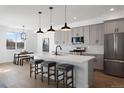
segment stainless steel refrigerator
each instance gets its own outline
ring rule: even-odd
[[[124,77],[124,33],[115,33],[113,34],[106,34],[104,37],[104,71],[106,74],[110,74],[115,76]]]

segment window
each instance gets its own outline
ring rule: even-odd
[[[6,48],[9,49],[24,49],[24,41],[25,40],[21,39],[22,33],[18,32],[8,32],[6,35],[7,38],[6,43]]]

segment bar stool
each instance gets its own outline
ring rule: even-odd
[[[35,60],[31,60],[30,63],[30,79],[32,76],[32,72],[34,72],[35,76],[35,80],[37,75],[37,74],[41,73],[41,66],[39,67],[37,66],[42,64],[41,63],[45,61],[41,59],[37,59]],[[34,70],[33,71],[33,69],[34,69]],[[40,71],[39,72],[39,70],[40,70]]]
[[[50,83],[50,77],[53,76],[54,76],[54,80],[56,83],[56,62],[52,61],[45,61],[41,63],[41,80],[43,83],[43,75],[46,74],[47,74],[48,77],[47,78],[48,86]],[[44,68],[45,67],[47,67],[47,71],[45,73]],[[53,70],[53,68],[54,68],[54,69]],[[52,73],[51,74],[51,72],[52,72]]]
[[[67,64],[59,64],[61,65],[57,65],[57,87],[58,89],[59,82],[62,81],[63,81],[63,86],[66,87],[70,87],[70,84],[73,89],[73,65]],[[68,80],[71,79],[71,82],[68,83]],[[67,75],[70,74],[68,72],[70,72],[71,71],[71,73],[70,73],[71,75]],[[60,72],[61,72],[61,73],[60,74]],[[63,78],[60,78],[61,77]]]

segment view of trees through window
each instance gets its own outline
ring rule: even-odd
[[[6,48],[9,49],[24,49],[24,40],[21,39],[21,33],[19,32],[8,32],[6,35],[7,39],[6,40]]]

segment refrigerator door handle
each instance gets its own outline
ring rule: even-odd
[[[115,53],[117,54],[115,54],[117,57],[118,47],[118,36],[116,36],[116,52]]]
[[[114,56],[116,56],[116,34],[114,34]]]

